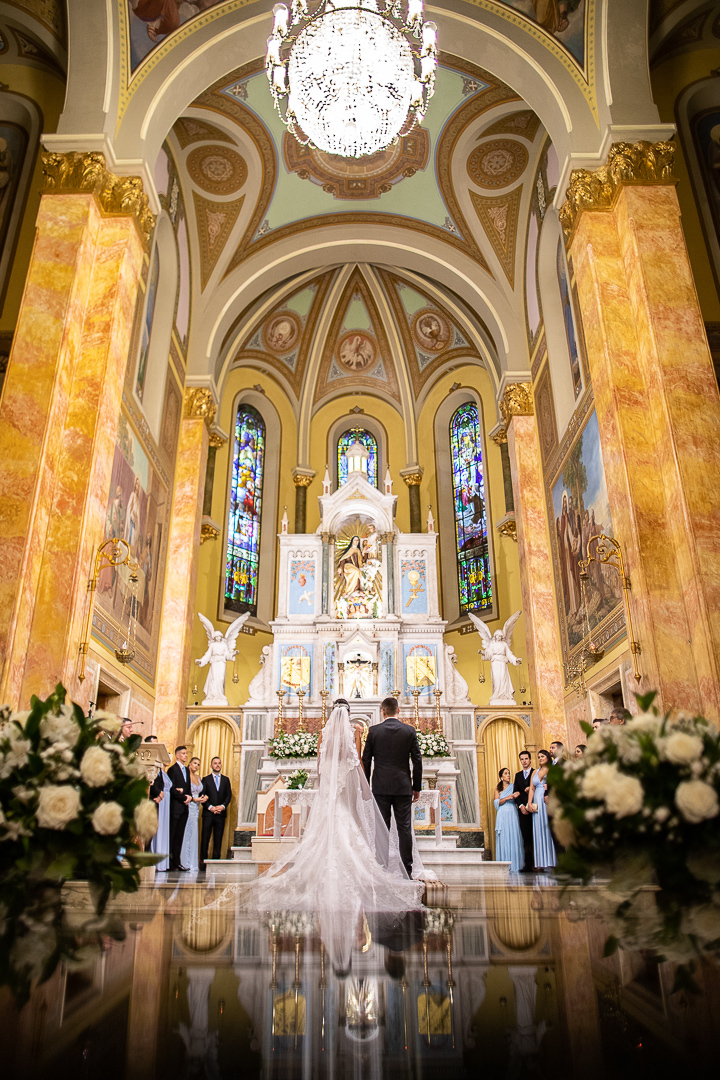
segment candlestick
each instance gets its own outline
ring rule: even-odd
[[[278,699],[278,710],[276,734],[283,732],[283,699],[285,695],[285,691],[282,689],[276,692]]]
[[[321,710],[321,726],[324,727],[326,723],[327,717],[327,702],[328,692],[325,688],[321,692],[322,705]]]
[[[412,695],[414,699],[414,722],[416,730],[419,730],[419,703],[420,691],[417,687],[412,691]]]
[[[442,691],[438,688],[433,691],[436,701],[436,730],[438,733],[442,733],[442,720],[440,710],[440,698],[442,695]]]
[[[306,692],[302,689],[298,688],[297,693],[299,709],[299,715],[298,732],[304,732],[303,715],[303,700]]]

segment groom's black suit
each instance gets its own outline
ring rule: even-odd
[[[398,831],[400,857],[409,875],[412,876],[412,829],[411,812],[413,791],[420,791],[422,780],[422,759],[415,729],[393,716],[370,728],[362,757],[366,776],[370,781],[372,769],[372,791],[379,809],[389,830],[393,811]],[[410,762],[411,758],[413,767],[412,780],[410,774]]]

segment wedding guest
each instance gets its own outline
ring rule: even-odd
[[[168,870],[170,865],[170,805],[171,801],[169,794],[172,788],[172,781],[165,771],[160,767],[157,776],[150,789],[150,798],[153,798],[158,806],[158,829],[150,844],[149,850],[154,853],[163,855],[163,859],[155,865],[155,872],[164,872]],[[154,790],[157,794],[153,795]]]
[[[614,726],[622,726],[626,724],[626,718],[628,714],[624,708],[620,707],[616,707],[610,712],[609,723]]]
[[[175,748],[175,762],[167,769],[167,774],[172,783],[170,794],[170,857],[169,870],[175,870],[186,871],[187,869],[181,862],[181,853],[184,833],[188,816],[188,807],[192,800],[192,796],[189,773],[187,767],[187,748],[183,744]]]
[[[528,793],[528,808],[533,815],[534,847],[534,863],[537,870],[556,866],[556,853],[550,829],[546,803],[547,791],[547,775],[551,760],[551,753],[545,750],[540,750],[537,755],[538,763],[538,768],[533,774],[532,780]]]
[[[575,749],[574,754],[576,759],[582,758],[587,748],[586,744],[578,744]]]
[[[128,718],[122,718],[123,722],[120,731],[118,741],[122,742],[131,737],[133,733],[133,722]]]
[[[609,723],[608,719],[604,718],[595,718],[592,722],[593,730],[595,731],[599,729],[603,725]]]
[[[202,779],[203,793],[206,797],[202,817],[202,833],[200,859],[200,868],[204,869],[208,857],[211,834],[213,841],[213,858],[218,860],[221,856],[222,843],[226,820],[227,808],[232,798],[231,784],[229,778],[222,774],[222,764],[220,756],[214,756],[211,762],[211,773]]]
[[[519,793],[520,797],[518,801],[519,817],[519,825],[523,841],[524,853],[524,872],[532,873],[534,864],[533,847],[533,819],[527,807],[528,790],[532,779],[532,769],[530,752],[526,750],[519,754],[521,769],[515,775],[513,783],[513,790]]]
[[[552,759],[552,764],[555,765],[559,764],[564,758],[564,743],[557,741],[553,741],[550,745],[550,752]]]
[[[494,803],[497,812],[495,829],[496,839],[495,860],[503,862],[510,862],[510,871],[519,872],[524,866],[523,842],[519,824],[516,806],[521,794],[514,789],[509,768],[505,767],[499,770],[499,782],[496,788]]]
[[[192,801],[188,806],[188,816],[184,833],[180,862],[191,871],[197,872],[199,868],[199,824],[200,806],[207,802],[208,798],[203,792],[203,783],[200,777],[200,761],[199,757],[192,757],[188,764]]]

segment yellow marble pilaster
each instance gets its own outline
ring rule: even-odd
[[[501,407],[505,422],[515,503],[518,550],[529,677],[534,710],[545,748],[555,739],[567,744],[567,731],[563,697],[563,682],[553,583],[553,574],[547,525],[540,445],[530,385],[523,383],[506,387]]]
[[[210,428],[214,420],[216,408],[209,390],[199,388],[186,391],[184,414],[180,430],[175,475],[175,484],[168,542],[168,558],[159,645],[155,716],[155,734],[170,747],[183,738],[185,733],[185,714],[192,657],[191,650],[198,561],[197,554],[200,544],[205,478]]]
[[[660,705],[698,711],[720,720],[720,486],[720,400],[684,239],[676,194],[666,168],[654,183],[618,183],[604,210],[588,199],[576,214],[565,212],[588,349],[614,533],[621,544],[632,585],[631,602],[636,634],[641,646],[642,689],[657,689]]]
[[[0,633],[0,700],[24,706],[33,693],[45,695],[61,678],[76,696],[75,664],[86,581],[93,550],[102,538],[114,443],[143,252],[143,239],[130,212],[108,216],[93,192],[63,193],[57,183],[59,194],[43,195],[37,221],[36,239],[7,374],[0,413]]]

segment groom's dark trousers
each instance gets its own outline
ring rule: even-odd
[[[412,876],[412,791],[420,791],[422,780],[422,759],[415,729],[394,717],[389,717],[382,722],[371,727],[368,734],[362,758],[366,776],[370,782],[372,772],[372,793],[388,828],[391,824],[391,812],[394,813],[398,833],[400,858],[409,876]],[[412,780],[409,772],[412,759]]]

